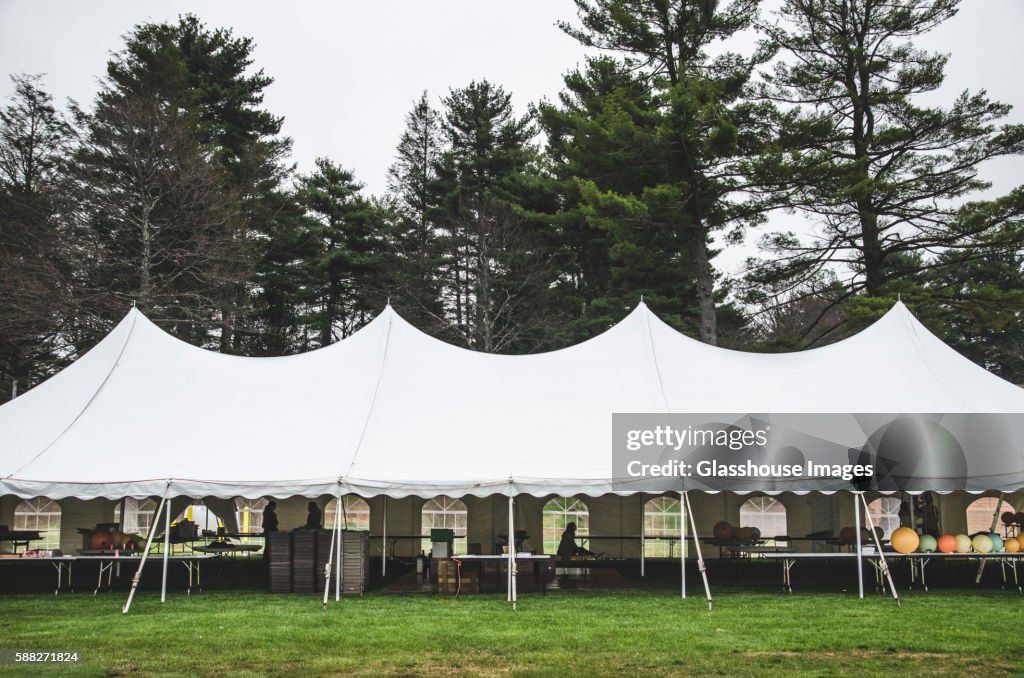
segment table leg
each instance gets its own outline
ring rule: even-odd
[[[921,583],[923,590],[927,592],[928,588],[925,577],[925,568],[926,564],[930,561],[930,558],[922,558],[919,562]]]

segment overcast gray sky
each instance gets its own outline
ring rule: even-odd
[[[557,20],[575,18],[572,0],[522,0],[499,2],[489,0],[286,2],[221,0],[205,2],[145,1],[0,0],[0,73],[44,73],[46,87],[62,103],[70,96],[85,105],[91,101],[110,53],[123,47],[122,36],[143,21],[174,21],[179,14],[196,13],[209,27],[230,27],[236,35],[255,39],[254,62],[276,81],[266,90],[265,108],[285,118],[284,132],[295,140],[293,157],[300,171],[310,171],[314,157],[325,156],[354,171],[372,194],[385,191],[386,175],[408,109],[423,90],[429,91],[435,103],[451,89],[484,77],[507,88],[519,110],[542,98],[553,99],[561,88],[563,74],[581,62],[585,51],[555,26]],[[987,89],[992,98],[1015,105],[1011,120],[1024,123],[1024,38],[1024,0],[965,0],[959,15],[920,42],[922,47],[951,53],[946,82],[936,101],[947,100],[963,89]],[[989,163],[984,172],[1000,193],[1024,181],[1024,160],[1014,159]],[[731,272],[750,251],[745,248],[719,256],[716,265]],[[790,227],[795,217],[780,217],[772,225]],[[5,99],[12,91],[9,81],[2,81],[0,95]]]

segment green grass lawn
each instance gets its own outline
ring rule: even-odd
[[[333,674],[460,675],[557,675],[662,674],[771,676],[852,674],[1007,675],[1024,672],[1024,643],[1021,639],[1022,599],[1005,591],[951,591],[905,594],[904,607],[898,610],[890,599],[875,595],[861,601],[853,595],[820,593],[787,595],[720,589],[713,613],[699,596],[684,601],[664,590],[570,591],[524,596],[514,613],[500,596],[482,595],[453,599],[430,595],[374,594],[331,603],[325,614],[316,597],[236,591],[171,596],[163,606],[152,592],[140,593],[129,616],[120,615],[123,594],[46,596],[41,594],[0,596],[0,648],[28,650],[84,650],[86,664],[59,669],[60,674],[99,675],[326,675]],[[56,673],[56,669],[19,670],[18,675]],[[4,665],[0,674],[15,673]]]

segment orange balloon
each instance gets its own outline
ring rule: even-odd
[[[1020,533],[1016,538],[1018,542],[1019,548],[1020,551],[1024,551],[1024,533]]]
[[[890,538],[890,541],[893,547],[898,553],[905,554],[911,553],[917,550],[920,539],[918,534],[912,529],[908,527],[900,527],[893,532]]]
[[[1017,539],[1013,538],[1007,538],[1004,542],[1003,547],[1005,552],[1010,553],[1015,553],[1019,552],[1021,548],[1019,543]]]
[[[938,549],[944,553],[953,553],[957,547],[957,540],[953,535],[945,534],[938,538]]]

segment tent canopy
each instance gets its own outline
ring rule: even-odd
[[[373,495],[601,494],[612,491],[612,413],[719,412],[750,413],[1023,413],[1024,391],[963,358],[920,324],[901,302],[881,319],[855,336],[822,348],[787,354],[744,353],[701,344],[663,323],[642,304],[606,333],[564,350],[520,356],[485,354],[449,345],[417,330],[389,308],[346,340],[308,353],[279,358],[246,358],[214,353],[174,339],[134,308],[100,343],[70,367],[0,408],[0,494],[80,498],[164,495],[247,497],[355,493]],[[1004,452],[1013,478],[992,480],[990,489],[1018,489],[1024,462],[1020,446],[1014,441]]]

